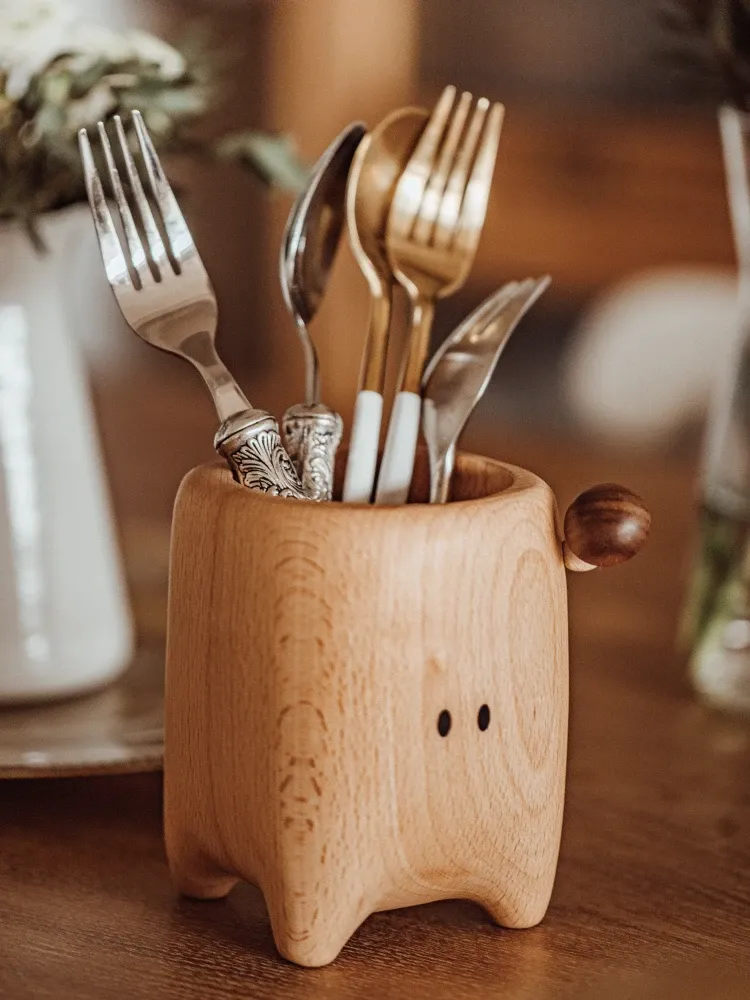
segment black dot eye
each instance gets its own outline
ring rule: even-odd
[[[483,704],[478,711],[477,722],[478,726],[481,731],[485,731],[488,727],[490,723],[490,710],[488,704]]]
[[[437,728],[440,736],[445,738],[448,734],[451,727],[452,721],[450,712],[446,709],[443,709],[438,716]]]

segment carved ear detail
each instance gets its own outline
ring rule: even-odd
[[[579,495],[569,507],[565,516],[563,553],[566,567],[573,572],[614,565],[632,558],[642,547],[650,531],[651,517],[641,497],[622,486],[610,483],[593,487]]]

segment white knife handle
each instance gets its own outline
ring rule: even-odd
[[[411,482],[419,430],[422,399],[418,393],[403,391],[397,394],[390,420],[384,454],[379,474],[376,495],[376,504],[402,505],[406,502]]]
[[[361,390],[358,395],[355,404],[352,429],[342,497],[344,502],[359,503],[370,503],[374,486],[383,403],[382,394],[372,390]]]

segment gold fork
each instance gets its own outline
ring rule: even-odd
[[[446,87],[397,186],[390,210],[386,234],[386,248],[392,271],[409,296],[411,307],[410,331],[391,418],[376,493],[377,504],[401,504],[406,501],[412,476],[421,410],[420,384],[428,350],[436,299],[452,294],[464,284],[473,263],[485,217],[504,114],[504,105],[479,98],[470,116],[473,97],[467,91],[458,98],[455,86]]]

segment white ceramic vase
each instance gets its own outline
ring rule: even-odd
[[[41,255],[34,250],[24,229],[14,224],[0,225],[0,702],[7,703],[62,697],[99,687],[117,676],[129,662],[133,649],[132,624],[81,351],[74,320],[95,325],[103,314],[98,302],[93,300],[87,313],[81,310],[80,290],[89,282],[89,270],[97,262],[81,249],[91,246],[91,221],[87,206],[78,206],[44,217],[41,230],[49,251]]]

